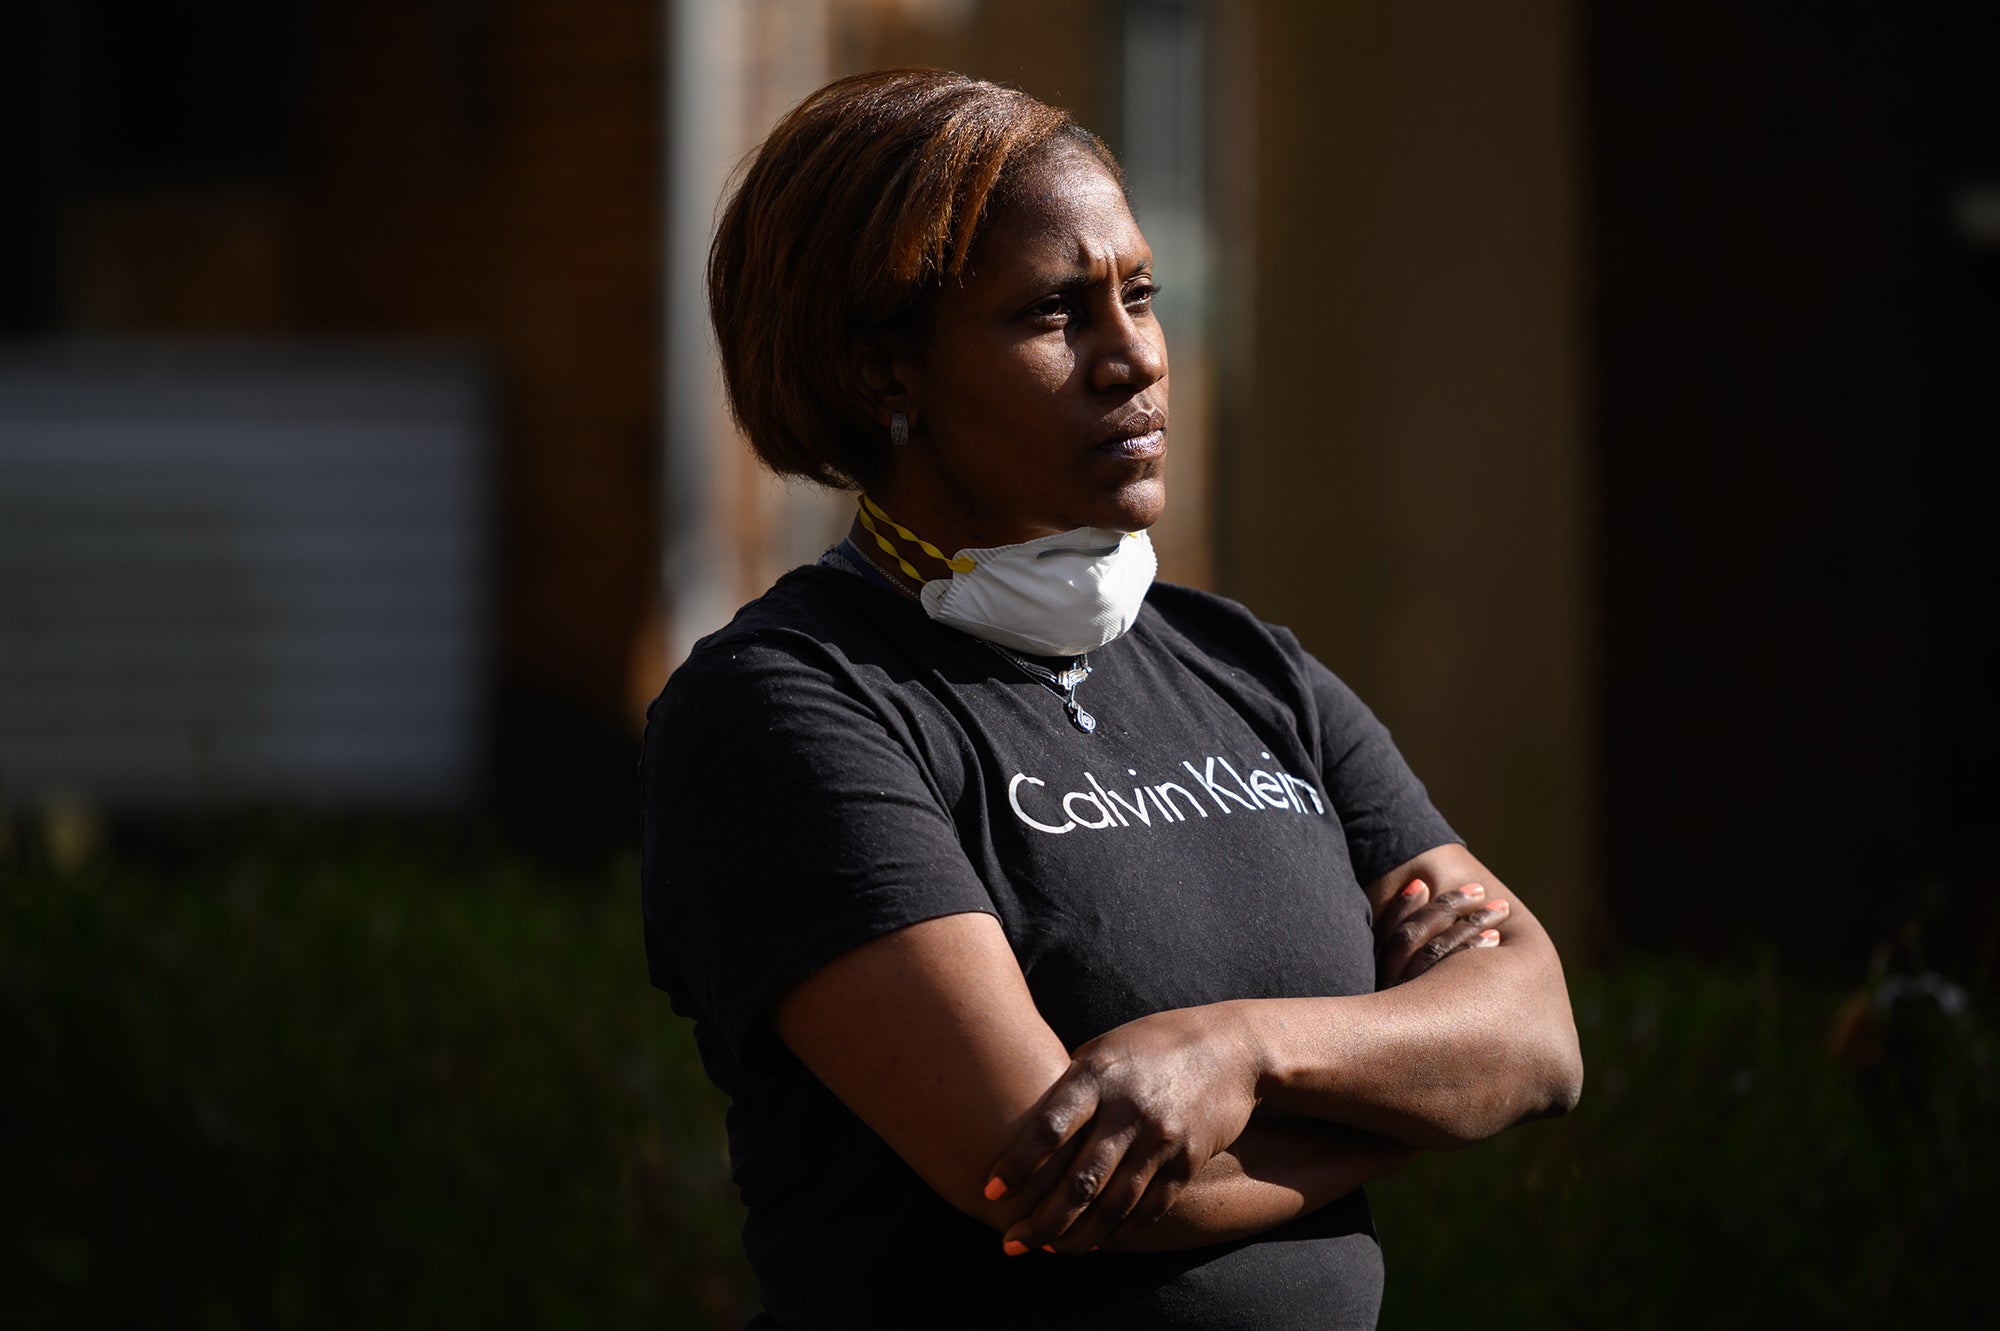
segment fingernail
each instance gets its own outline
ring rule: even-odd
[[[1485,929],[1478,936],[1481,941],[1477,946],[1497,946],[1500,940],[1499,932],[1494,929]]]
[[[1046,1245],[1042,1245],[1042,1251],[1054,1255],[1057,1250],[1051,1245]]]
[[[1003,1252],[1010,1257],[1015,1257],[1026,1254],[1029,1250],[1028,1245],[1018,1240],[1008,1239],[1003,1244]]]
[[[1420,880],[1414,880],[1403,889],[1401,895],[1405,897],[1415,897],[1425,891],[1426,885]]]
[[[1483,898],[1485,894],[1485,889],[1482,885],[1474,883],[1466,885],[1459,890],[1462,896],[1468,899],[1475,900]]]
[[[985,1186],[984,1191],[985,1198],[990,1201],[998,1201],[1006,1195],[1009,1189],[1003,1180],[997,1176],[990,1179]]]
[[[1494,911],[1498,911],[1508,909],[1508,903],[1503,900],[1496,900],[1487,903],[1486,909]]]

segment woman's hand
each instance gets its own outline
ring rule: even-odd
[[[1170,1251],[1236,1241],[1290,1222],[1357,1188],[1398,1171],[1419,1153],[1375,1135],[1329,1123],[1272,1114],[1260,1109],[1237,1139],[1215,1156],[1178,1198],[1172,1210],[1157,1223],[1141,1226],[1130,1220],[1104,1242],[1105,1251]]]
[[[986,1190],[990,1200],[1016,1194],[1040,1200],[1004,1233],[1004,1249],[1015,1256],[1039,1249],[1064,1253],[1089,1252],[1119,1231],[1128,1235],[1161,1219],[1212,1156],[1230,1146],[1243,1131],[1256,1104],[1257,1069],[1252,1048],[1229,1022],[1229,1003],[1157,1013],[1115,1028],[1078,1049],[1069,1067],[1048,1090],[997,1164]]]
[[[1457,950],[1497,946],[1502,939],[1497,926],[1507,918],[1511,908],[1506,900],[1487,900],[1484,886],[1474,882],[1434,896],[1428,883],[1415,877],[1382,908],[1376,920],[1378,989],[1386,989],[1420,975]]]
[[[1535,916],[1460,844],[1447,843],[1425,851],[1363,886],[1383,930],[1382,989],[1345,998],[1266,999],[1240,1004],[1236,1024],[1266,1070],[1257,1091],[1267,1108],[1339,1122],[1421,1149],[1452,1149],[1478,1142],[1527,1119],[1564,1113],[1577,1101],[1584,1073],[1559,958]],[[1504,926],[1486,925],[1501,898],[1508,899]],[[1462,946],[1490,928],[1499,936],[1478,949]],[[1403,893],[1421,879],[1423,891]]]

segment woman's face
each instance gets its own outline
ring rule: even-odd
[[[922,336],[893,359],[913,430],[909,445],[892,450],[887,472],[874,491],[890,513],[947,550],[1008,544],[1083,526],[1136,531],[1152,525],[1163,509],[1168,395],[1166,342],[1152,309],[1151,253],[1114,177],[1088,152],[1062,146],[1020,180],[1008,207],[988,222],[961,283],[947,282],[927,309]]]

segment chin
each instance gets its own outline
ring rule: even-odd
[[[1115,514],[1110,520],[1096,522],[1091,524],[1109,529],[1134,532],[1147,530],[1158,521],[1164,512],[1166,497],[1164,479],[1153,477],[1126,486],[1117,496],[1114,504]]]

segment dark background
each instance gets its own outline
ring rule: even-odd
[[[2000,252],[1953,234],[1953,193],[2000,171],[2000,107],[1987,63],[2000,29],[1989,6],[1596,5],[1589,13],[1600,517],[1602,523],[1608,869],[1621,933],[1703,950],[1718,943],[1711,911],[1652,909],[1660,900],[1715,899],[1718,874],[1741,929],[1790,955],[1851,956],[1856,930],[1884,932],[1933,885],[1947,894],[1937,922],[1955,950],[1991,931],[1991,869],[1981,845],[1993,826],[1994,659],[1985,620],[1993,564],[1981,531],[1986,506],[1974,454],[2000,436],[1993,378]]]

